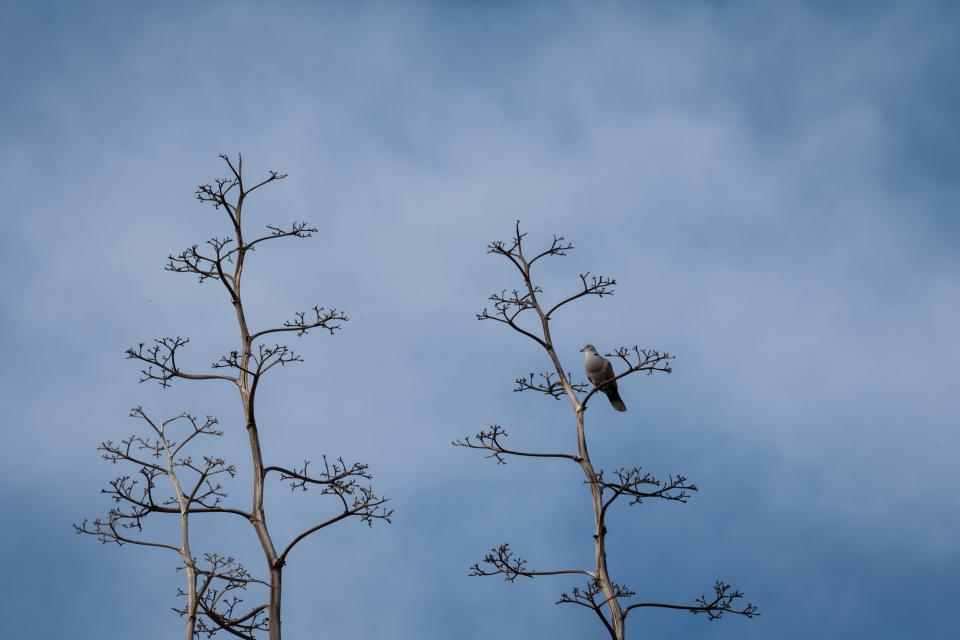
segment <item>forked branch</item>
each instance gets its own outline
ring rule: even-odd
[[[669,475],[666,481],[659,480],[639,467],[617,469],[614,473],[617,477],[616,481],[605,480],[603,470],[597,474],[597,483],[602,489],[605,496],[608,491],[610,496],[605,499],[603,507],[604,511],[615,501],[622,496],[627,496],[631,498],[629,505],[639,504],[645,499],[654,498],[685,503],[689,497],[689,492],[698,490],[696,485],[688,482],[686,477],[680,474],[675,476]]]
[[[250,513],[221,504],[227,495],[219,477],[235,477],[236,468],[217,456],[203,456],[199,459],[181,455],[185,447],[197,437],[222,435],[216,418],[211,416],[201,419],[186,412],[161,422],[152,419],[138,406],[131,409],[130,416],[147,424],[153,436],[132,435],[117,442],[106,440],[98,448],[105,460],[114,464],[125,462],[137,467],[135,474],[125,474],[111,480],[101,492],[109,496],[115,505],[105,518],[97,518],[91,525],[75,526],[77,532],[96,536],[103,542],[143,544],[147,541],[133,538],[125,532],[133,530],[142,531],[144,518],[153,513],[188,515],[200,513],[229,513],[249,519]],[[178,423],[189,425],[179,443],[172,438],[169,427]],[[158,482],[164,478],[168,479],[173,493],[158,494]]]
[[[157,381],[162,387],[166,388],[170,386],[170,381],[176,378],[195,380],[204,380],[219,379],[237,383],[237,378],[220,374],[200,374],[185,372],[178,366],[176,358],[177,351],[189,342],[188,338],[179,337],[154,339],[153,345],[149,346],[140,342],[137,348],[129,348],[126,352],[127,358],[141,361],[147,365],[141,372],[140,382],[151,380]]]
[[[197,636],[205,635],[209,638],[221,629],[234,636],[250,640],[255,640],[257,632],[264,631],[268,629],[267,604],[262,604],[243,611],[241,607],[244,601],[240,596],[251,585],[270,586],[265,581],[252,577],[245,567],[232,558],[216,554],[204,553],[205,566],[196,565],[195,572],[199,578],[196,590],[198,608],[206,618],[198,618],[196,628]],[[188,607],[173,609],[181,616],[188,615]],[[187,597],[187,593],[180,589],[177,595]]]
[[[357,486],[358,482],[357,478],[372,479],[372,475],[369,471],[368,465],[361,463],[354,463],[348,466],[341,457],[332,462],[328,461],[327,456],[322,456],[323,468],[319,475],[311,476],[308,472],[310,461],[304,461],[303,466],[292,470],[283,467],[273,466],[264,469],[265,476],[271,472],[278,472],[282,481],[290,481],[290,488],[306,491],[309,485],[321,485],[323,494],[336,490],[349,493],[349,491]]]
[[[296,354],[288,347],[284,345],[277,344],[272,346],[258,345],[255,351],[242,352],[232,351],[224,355],[217,361],[211,364],[213,369],[231,368],[253,378],[255,387],[257,379],[277,365],[285,366],[286,364],[302,362],[302,357]]]
[[[486,308],[476,315],[478,320],[493,320],[508,325],[514,330],[531,339],[546,348],[546,342],[539,336],[521,327],[517,322],[517,318],[524,311],[535,308],[534,297],[539,290],[537,287],[524,294],[515,289],[508,293],[506,290],[491,295],[489,299],[493,304],[493,312]]]
[[[339,513],[307,529],[295,537],[279,555],[277,562],[282,567],[289,552],[301,541],[316,532],[343,519],[354,517],[371,526],[376,520],[391,521],[393,510],[386,506],[390,499],[374,492],[371,486],[361,483],[361,480],[369,480],[373,477],[367,465],[362,463],[354,463],[348,466],[341,457],[331,462],[324,455],[322,469],[318,475],[311,475],[309,471],[309,461],[304,461],[303,466],[299,468],[289,469],[277,466],[264,468],[264,477],[271,472],[279,473],[281,481],[289,481],[291,490],[298,489],[306,492],[310,486],[317,486],[321,495],[336,496],[342,508]]]
[[[374,493],[372,487],[351,483],[335,484],[326,485],[320,494],[334,495],[339,499],[342,505],[342,510],[332,517],[314,525],[293,538],[279,555],[273,566],[283,566],[288,555],[297,544],[318,531],[344,519],[354,517],[372,527],[373,523],[378,520],[390,523],[394,511],[385,505],[390,501],[384,496]]]
[[[342,328],[341,322],[346,322],[350,319],[343,312],[333,308],[329,309],[319,306],[313,306],[312,315],[308,317],[306,312],[296,312],[293,319],[284,322],[283,326],[279,327],[266,329],[251,334],[251,341],[255,340],[260,337],[271,333],[296,332],[298,336],[302,336],[312,329],[320,328],[326,330],[332,335]]]
[[[591,578],[585,588],[573,587],[569,593],[565,592],[561,594],[560,599],[554,604],[570,604],[582,606],[594,612],[599,618],[612,638],[616,638],[616,632],[602,609],[612,599],[634,596],[634,592],[622,585],[611,583],[612,597],[604,598],[604,590],[599,580]]]
[[[515,222],[514,234],[509,244],[503,241],[495,241],[487,245],[487,252],[502,255],[512,261],[523,274],[524,270],[523,265],[531,265],[542,258],[550,256],[564,256],[574,248],[572,244],[566,241],[563,236],[554,235],[551,245],[528,261],[524,256],[522,243],[527,234],[520,231],[520,219]]]
[[[616,284],[616,280],[602,275],[592,275],[588,272],[579,274],[582,286],[581,290],[557,303],[546,312],[545,317],[549,318],[559,308],[584,296],[593,295],[600,297],[613,295]]]
[[[576,455],[561,453],[543,453],[520,451],[506,448],[500,443],[500,438],[508,435],[506,431],[498,425],[492,425],[490,429],[478,432],[474,437],[477,441],[472,441],[469,436],[452,442],[453,446],[490,451],[486,458],[495,458],[498,464],[507,464],[503,456],[508,455],[527,457],[552,458],[567,459],[580,463],[583,459]]]
[[[555,372],[536,373],[530,373],[528,377],[520,377],[516,379],[516,386],[513,392],[534,391],[548,395],[558,400],[567,395],[563,382]],[[570,388],[577,392],[586,392],[592,387],[588,384],[573,382],[571,373],[567,372],[566,379]]]
[[[663,608],[689,611],[694,614],[706,613],[708,621],[718,620],[726,613],[752,618],[759,616],[760,612],[757,606],[749,602],[739,608],[734,607],[734,603],[744,596],[739,590],[733,590],[731,586],[721,581],[717,581],[714,586],[714,594],[709,599],[705,594],[698,597],[695,604],[691,605],[658,603],[654,602],[642,602],[629,605],[624,610],[624,616],[634,609],[643,608]]]
[[[199,251],[199,245],[195,244],[175,255],[169,255],[165,270],[177,273],[187,273],[197,275],[201,283],[208,279],[221,280],[228,289],[233,291],[235,283],[232,275],[224,267],[224,261],[233,261],[230,257],[234,252],[226,248],[235,241],[228,237],[223,238],[212,238],[205,243],[214,251],[212,257]]]
[[[481,562],[471,566],[469,576],[486,576],[503,575],[505,580],[513,582],[519,577],[530,577],[551,575],[580,574],[594,578],[594,573],[581,569],[573,569],[538,571],[527,569],[527,561],[515,555],[510,549],[508,544],[501,544],[500,546],[492,549],[490,553],[486,554]]]

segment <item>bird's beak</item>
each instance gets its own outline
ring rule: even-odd
[[[578,351],[580,352],[584,352],[585,350],[585,346],[584,348],[582,348]]]

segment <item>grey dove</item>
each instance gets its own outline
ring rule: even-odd
[[[611,362],[599,354],[593,344],[586,344],[580,351],[584,353],[585,359],[585,370],[588,380],[606,394],[612,406],[618,411],[622,412],[626,411],[626,407],[618,392],[617,384],[614,371]]]

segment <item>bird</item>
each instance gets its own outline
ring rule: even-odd
[[[599,354],[593,344],[586,344],[580,351],[584,353],[585,359],[585,370],[588,380],[606,394],[612,406],[619,412],[626,412],[626,406],[618,392],[614,371],[611,362]]]

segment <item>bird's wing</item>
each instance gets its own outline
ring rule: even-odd
[[[601,356],[597,355],[592,358],[590,362],[586,367],[587,376],[591,383],[595,385],[600,385],[613,379],[615,375],[611,362]]]
[[[604,363],[602,357],[595,356],[589,360],[585,368],[588,379],[595,385],[601,382],[606,378]]]
[[[615,374],[612,364],[609,360],[602,358],[603,362],[603,371],[601,381],[609,381],[607,385],[604,385],[616,389],[617,385],[616,381],[614,380]]]

